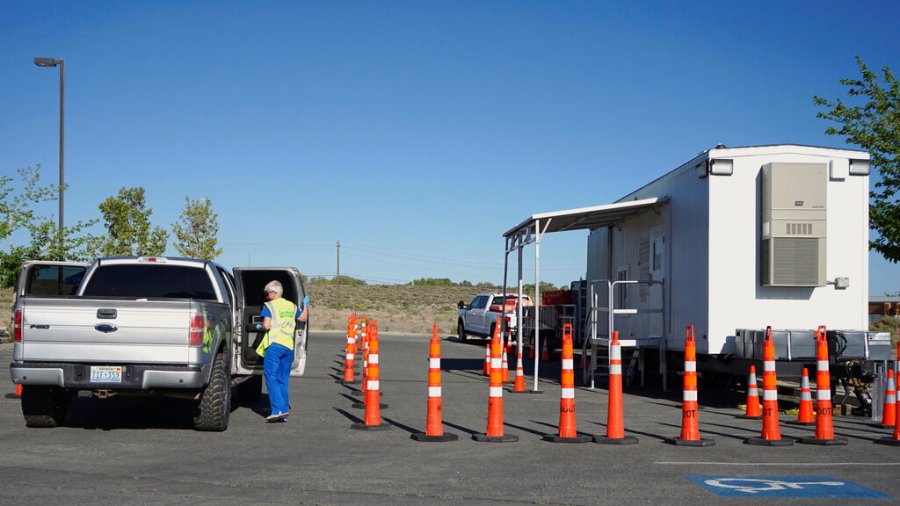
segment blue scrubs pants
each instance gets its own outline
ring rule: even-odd
[[[271,414],[275,415],[286,414],[290,412],[289,395],[288,389],[290,376],[290,371],[293,360],[293,352],[285,346],[273,343],[265,350],[264,361],[264,374],[271,407]]]

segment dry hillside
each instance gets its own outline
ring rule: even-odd
[[[312,283],[307,286],[311,301],[312,329],[331,330],[342,330],[346,328],[347,317],[353,312],[362,313],[379,322],[380,331],[420,333],[430,334],[432,323],[437,323],[441,334],[455,333],[456,328],[457,302],[461,300],[468,302],[481,290],[477,287],[445,286],[373,285],[341,287],[340,309],[338,309],[337,288],[334,284]]]

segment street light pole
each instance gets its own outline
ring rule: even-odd
[[[59,67],[59,113],[60,117],[59,122],[59,181],[58,185],[59,199],[59,222],[58,222],[60,242],[60,253],[64,252],[63,243],[64,239],[64,100],[65,96],[64,77],[64,59],[60,58],[58,59],[42,57],[34,57],[34,64],[41,67]]]

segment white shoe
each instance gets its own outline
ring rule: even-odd
[[[269,423],[273,423],[282,422],[285,420],[284,415],[278,414],[273,414],[266,417],[266,421]]]

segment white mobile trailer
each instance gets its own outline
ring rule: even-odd
[[[761,330],[769,326],[777,330],[778,359],[814,359],[811,330],[821,325],[844,332],[865,348],[857,358],[886,360],[891,346],[887,336],[867,335],[869,154],[861,151],[794,145],[778,145],[729,148],[720,145],[703,153],[670,172],[620,199],[613,207],[656,199],[654,206],[636,206],[634,212],[615,223],[592,230],[588,238],[587,279],[597,296],[594,306],[609,309],[605,280],[639,280],[643,284],[615,286],[614,308],[638,308],[638,314],[615,314],[614,327],[621,337],[641,343],[658,339],[666,350],[683,350],[686,325],[694,325],[699,355],[725,358],[761,359]],[[598,334],[607,334],[608,312],[599,311]],[[664,308],[642,317],[640,308]]]

